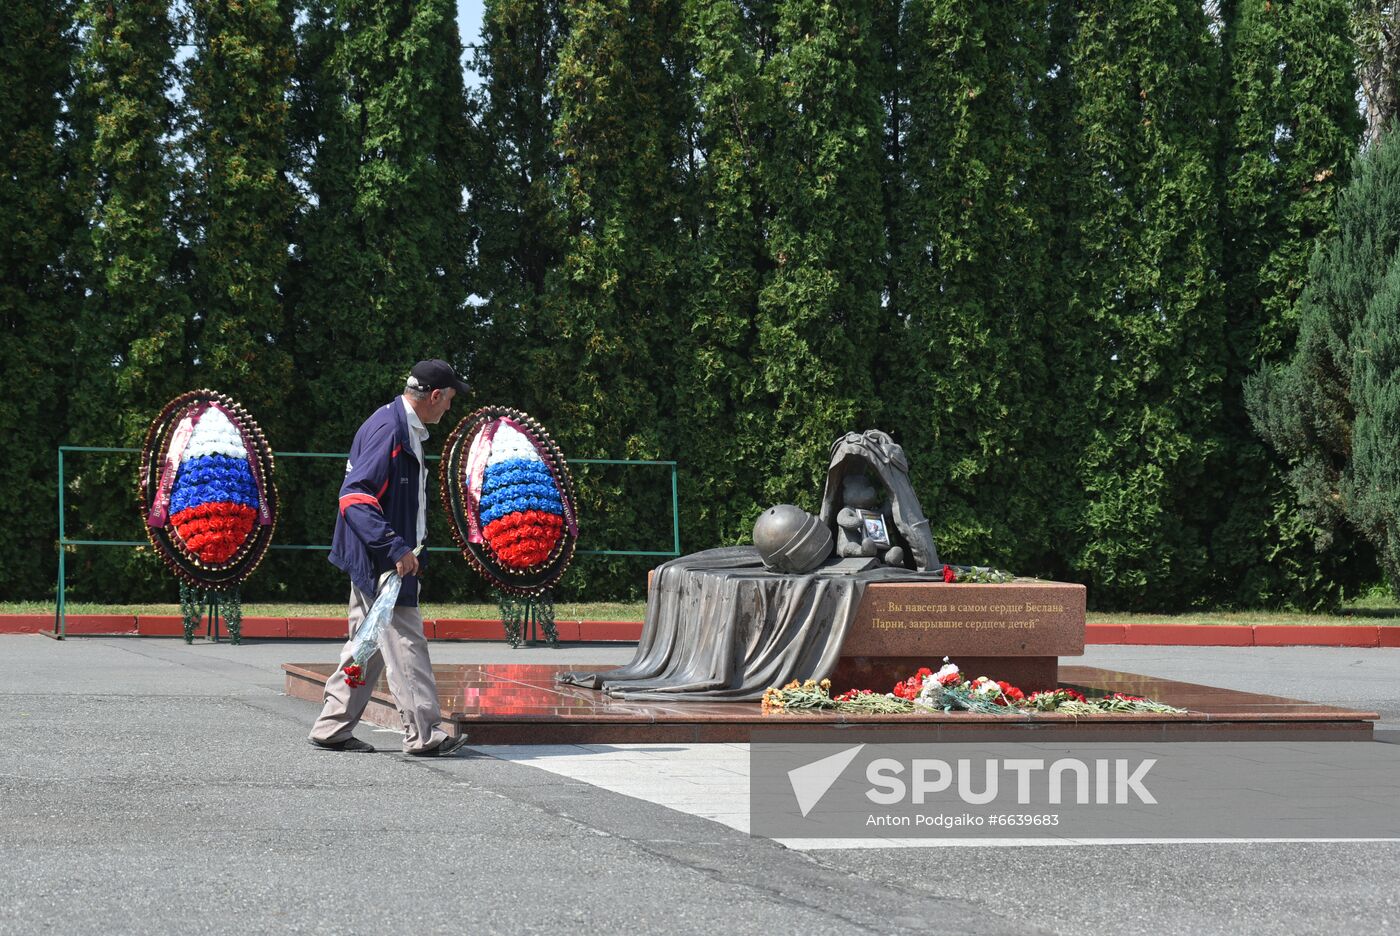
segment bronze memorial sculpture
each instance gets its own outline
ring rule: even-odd
[[[791,505],[778,505],[764,512],[755,525],[755,546],[716,548],[682,557],[656,568],[651,584],[644,629],[633,661],[606,673],[561,673],[560,681],[601,690],[622,699],[757,700],[767,688],[794,679],[823,678],[834,670],[866,585],[875,582],[942,582],[942,571],[929,527],[908,477],[908,460],[888,434],[871,430],[847,434],[833,443],[819,517]],[[872,481],[870,475],[888,492],[888,504],[882,509]]]

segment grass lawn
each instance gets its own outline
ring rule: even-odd
[[[1277,611],[1211,611],[1176,614],[1153,614],[1118,612],[1089,612],[1088,623],[1231,625],[1365,625],[1400,626],[1400,604],[1392,595],[1373,595],[1346,603],[1338,614]],[[639,621],[644,620],[645,604],[641,601],[628,602],[558,602],[555,611],[558,620],[594,620]],[[243,606],[244,616],[301,617],[344,617],[345,604],[266,604],[248,603]],[[179,615],[178,604],[112,605],[82,602],[68,602],[68,614]],[[449,604],[429,603],[424,605],[424,616],[429,618],[474,619],[496,619],[500,615],[495,604]],[[52,602],[0,602],[0,614],[54,614]]]

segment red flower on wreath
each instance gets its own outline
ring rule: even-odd
[[[564,519],[560,515],[538,510],[528,510],[512,514],[492,522],[483,533],[487,541],[503,565],[513,569],[527,569],[548,559],[554,546],[563,534]]]
[[[957,577],[956,572],[951,565],[944,564],[943,569],[943,578],[945,583],[951,583],[955,582]]]
[[[223,563],[233,556],[247,539],[257,522],[257,511],[253,507],[235,503],[211,502],[184,509],[171,518],[171,524],[189,551],[203,561],[213,564]]]

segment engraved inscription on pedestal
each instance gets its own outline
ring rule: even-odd
[[[873,584],[868,587],[842,648],[842,656],[924,656],[931,659],[962,654],[980,657],[1079,655],[1083,653],[1086,592],[1084,586],[1051,582],[1016,582],[1004,584]]]

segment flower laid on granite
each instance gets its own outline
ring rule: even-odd
[[[944,564],[943,569],[943,579],[945,583],[982,584],[1000,584],[1014,581],[1015,574],[990,567],[976,566],[956,566]]]
[[[838,709],[844,713],[859,714],[897,714],[913,711],[913,706],[911,700],[901,699],[891,694],[882,694],[866,689],[853,689],[834,697]]]
[[[772,687],[765,691],[762,701],[762,709],[765,713],[775,710],[817,709],[834,708],[836,703],[829,694],[831,684],[829,679],[824,679],[819,682],[809,679],[805,681],[794,680],[781,688]]]
[[[1065,687],[1035,692],[1028,697],[1021,689],[1005,681],[994,680],[986,676],[964,681],[954,668],[949,678],[939,679],[937,673],[924,677],[922,686],[913,700],[921,708],[949,712],[958,710],[993,714],[1010,713],[1060,712],[1066,714],[1089,714],[1146,712],[1164,714],[1181,714],[1186,710],[1136,697],[1126,696],[1120,693],[1104,698],[1088,699],[1077,690]],[[952,669],[951,664],[938,672],[942,674]],[[906,686],[908,680],[898,685]]]
[[[795,680],[780,688],[774,687],[765,691],[762,702],[762,712],[771,714],[800,709],[823,709],[849,714],[895,714],[930,711],[1033,715],[1044,711],[1074,715],[1136,713],[1183,714],[1185,710],[1138,697],[1117,693],[1107,697],[1089,699],[1077,690],[1065,686],[1028,694],[1012,684],[982,676],[967,680],[957,666],[945,657],[943,666],[937,672],[923,666],[913,675],[897,683],[889,693],[881,694],[868,689],[852,689],[833,697],[829,695],[830,681]]]
[[[961,674],[959,668],[956,664],[950,662],[948,657],[943,657],[944,666],[932,675],[933,680],[941,685],[951,685],[961,680]]]
[[[1038,711],[1052,711],[1067,702],[1073,701],[1081,703],[1086,701],[1085,696],[1072,688],[1061,687],[1054,690],[1046,690],[1034,692],[1026,699],[1027,706]]]
[[[925,667],[920,669],[912,676],[896,685],[891,693],[898,698],[913,700],[924,686],[926,680],[933,675],[933,671]]]

